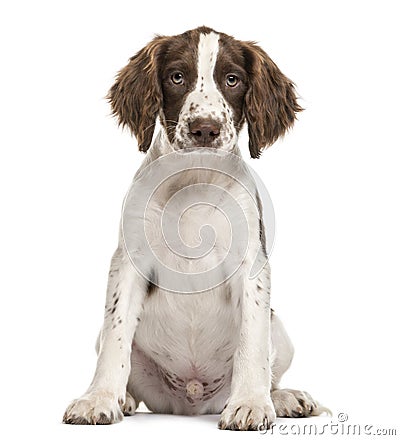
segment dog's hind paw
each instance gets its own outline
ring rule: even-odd
[[[310,396],[307,392],[289,389],[284,389],[280,390],[275,390],[270,394],[273,402],[277,417],[290,417],[294,418],[314,416],[320,415],[324,413],[331,414],[330,410],[321,405]]]
[[[121,408],[122,411],[124,416],[129,416],[134,415],[137,407],[137,404],[135,400],[131,395],[130,393],[126,392],[126,396],[125,401],[122,405]]]

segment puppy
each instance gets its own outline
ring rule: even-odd
[[[104,322],[97,344],[98,361],[93,380],[85,394],[68,406],[62,421],[73,424],[108,424],[120,421],[124,415],[132,415],[142,400],[152,412],[178,414],[221,414],[218,428],[234,430],[252,430],[270,426],[276,417],[301,417],[321,414],[325,409],[304,392],[279,388],[280,379],[292,362],[293,347],[282,323],[270,308],[270,272],[267,256],[261,199],[255,183],[239,151],[238,134],[247,122],[251,158],[258,158],[263,148],[272,144],[293,125],[297,112],[302,110],[296,100],[294,86],[262,49],[252,42],[244,42],[206,27],[201,27],[173,37],[158,36],[135,55],[119,73],[108,95],[114,114],[122,126],[127,126],[137,138],[139,149],[148,154],[135,177],[124,203],[119,244],[111,262],[106,299]],[[157,117],[162,129],[152,141]]]

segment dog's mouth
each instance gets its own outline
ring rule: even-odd
[[[189,140],[184,144],[183,148],[185,149],[189,149],[194,150],[194,149],[198,150],[207,149],[216,149],[220,147],[222,145],[218,142],[209,142],[205,141],[200,143],[198,142],[194,142],[190,140]]]
[[[222,143],[217,141],[209,142],[211,141],[198,142],[194,142],[186,132],[184,135],[178,136],[174,136],[171,143],[175,150],[184,151],[193,151],[210,150],[214,150],[218,149],[222,147]]]

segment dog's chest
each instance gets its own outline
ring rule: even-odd
[[[144,230],[145,248],[151,251],[151,256],[165,267],[187,274],[204,272],[218,266],[223,270],[223,264],[236,265],[243,260],[249,241],[258,239],[258,212],[252,196],[237,182],[219,175],[215,177],[212,173],[197,172],[192,171],[185,176],[174,178],[156,188],[146,203]]]

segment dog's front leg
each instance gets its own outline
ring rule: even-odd
[[[132,341],[138,318],[142,309],[143,301],[147,291],[147,282],[135,269],[125,252],[120,247],[115,253],[111,262],[107,292],[105,314],[103,328],[101,332],[97,365],[93,380],[87,392],[80,398],[72,402],[67,409],[62,420],[66,423],[77,424],[109,424],[122,420],[123,415],[121,409],[125,399],[126,387],[130,371],[130,358]]]
[[[231,389],[231,394],[223,411],[218,425],[219,429],[244,430],[256,430],[261,423],[266,427],[272,423],[276,417],[272,401],[270,397],[271,377],[271,369],[269,360],[270,348],[270,268],[266,264],[261,273],[254,279],[244,279],[243,283],[237,283],[235,289],[241,288],[242,292],[236,292],[241,303],[242,317],[238,345],[234,355]]]

